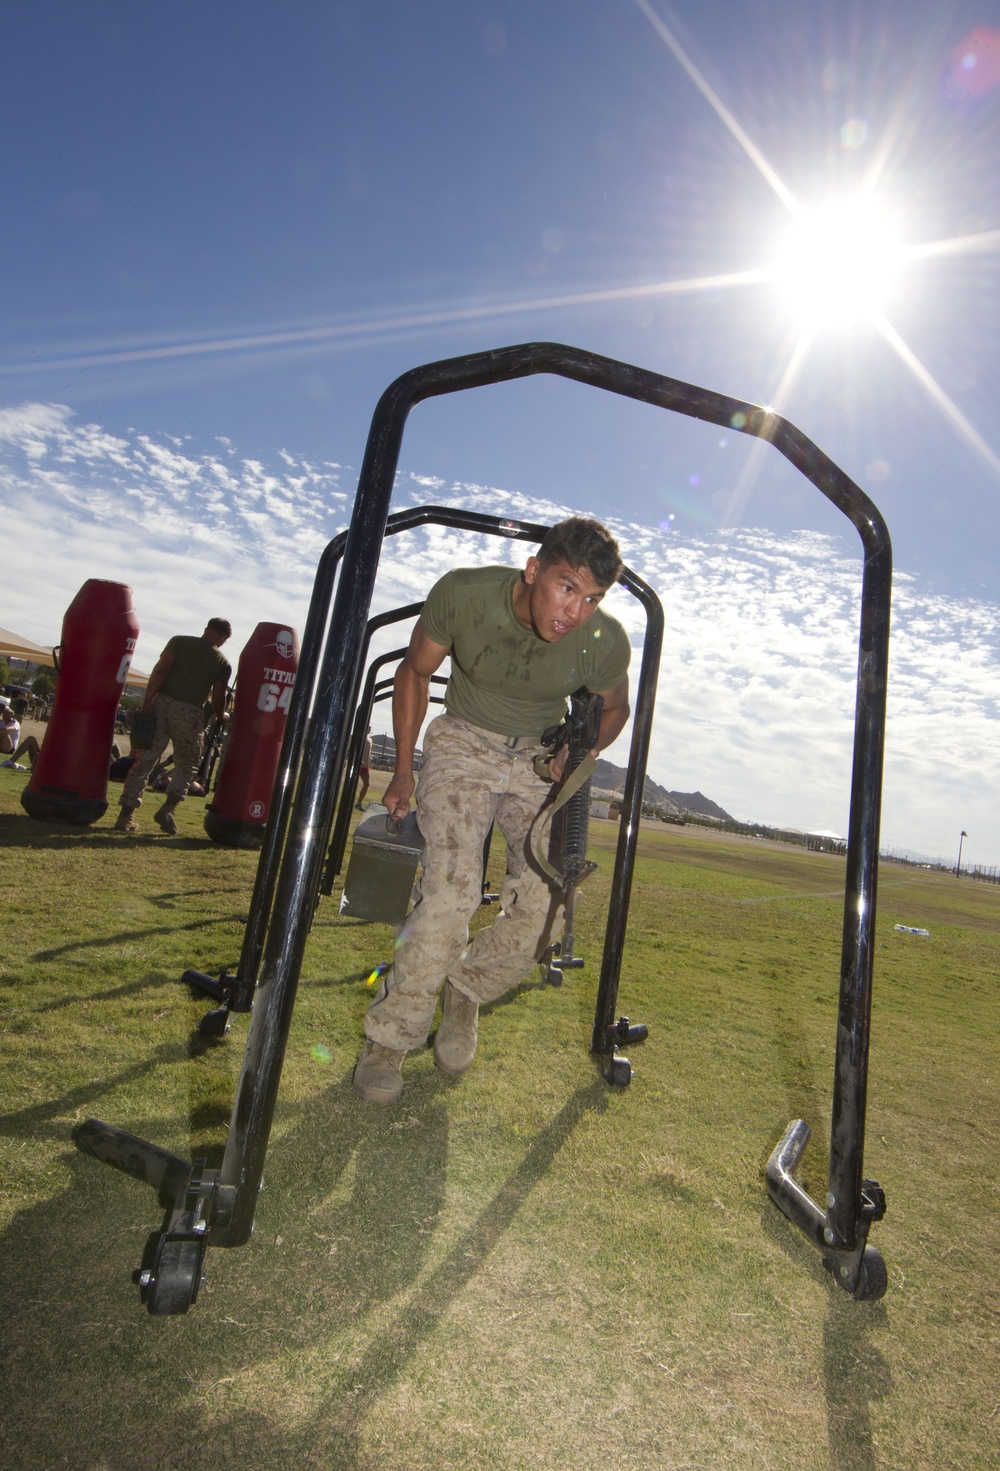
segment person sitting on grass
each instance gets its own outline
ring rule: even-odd
[[[20,733],[20,725],[11,707],[11,700],[6,696],[0,696],[0,754],[7,756],[12,755],[18,742]]]
[[[20,724],[15,715],[8,697],[0,695],[0,754],[8,758],[0,762],[0,766],[12,769],[25,769],[19,763],[18,757],[27,752],[33,768],[39,750],[38,741],[32,736],[28,736],[19,745],[20,731]]]
[[[34,736],[29,735],[24,738],[13,752],[11,758],[0,763],[4,767],[19,770],[25,769],[18,758],[27,753],[32,770],[37,760],[40,750],[39,743]]]

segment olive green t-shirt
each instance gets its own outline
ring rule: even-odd
[[[174,655],[174,661],[160,687],[160,692],[177,700],[199,706],[204,704],[215,684],[223,681],[228,682],[232,667],[218,649],[202,637],[181,635],[170,638],[164,652]]]
[[[566,710],[566,697],[582,686],[594,691],[613,690],[627,672],[631,649],[622,624],[598,607],[584,625],[551,644],[517,620],[512,597],[521,575],[516,569],[493,566],[453,570],[440,579],[430,591],[419,620],[431,641],[451,648],[451,674],[444,697],[447,712],[503,736],[536,736],[561,720]]]

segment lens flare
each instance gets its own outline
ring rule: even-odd
[[[863,147],[868,137],[868,124],[864,119],[852,118],[845,122],[840,130],[840,136],[842,147],[849,151],[856,151]]]
[[[772,278],[787,310],[805,330],[840,328],[874,322],[883,312],[897,280],[904,256],[890,219],[871,202],[861,199],[852,201],[833,201],[802,215],[792,225],[777,255]]]
[[[987,26],[979,26],[962,39],[954,49],[945,68],[943,79],[945,100],[961,109],[977,103],[1000,86],[1000,31]]]

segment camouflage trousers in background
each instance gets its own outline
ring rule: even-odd
[[[398,936],[393,967],[386,973],[364,1022],[368,1038],[398,1052],[424,1045],[432,1023],[437,995],[447,977],[461,993],[482,1004],[496,999],[523,980],[545,949],[561,908],[562,896],[535,866],[526,849],[529,828],[551,788],[532,770],[532,759],[544,750],[537,740],[527,739],[510,748],[502,737],[445,714],[428,726],[417,788],[417,818],[426,845],[419,901]],[[507,843],[507,871],[500,895],[500,912],[493,925],[480,929],[469,943],[469,923],[482,898],[482,851],[487,832],[495,819]]]
[[[169,742],[173,748],[173,762],[167,787],[167,795],[179,801],[183,799],[202,759],[203,749],[204,714],[202,708],[158,693],[154,699],[153,710],[156,720],[155,734],[151,746],[140,754],[125,779],[120,806],[132,808],[141,806],[142,794],[151,771],[162,756]]]

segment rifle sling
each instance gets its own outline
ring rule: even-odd
[[[572,773],[565,778],[554,801],[544,806],[536,816],[529,831],[529,847],[536,862],[543,872],[562,888],[566,888],[566,879],[553,866],[546,856],[552,819],[557,811],[565,805],[589,780],[596,766],[597,757],[588,753]]]

